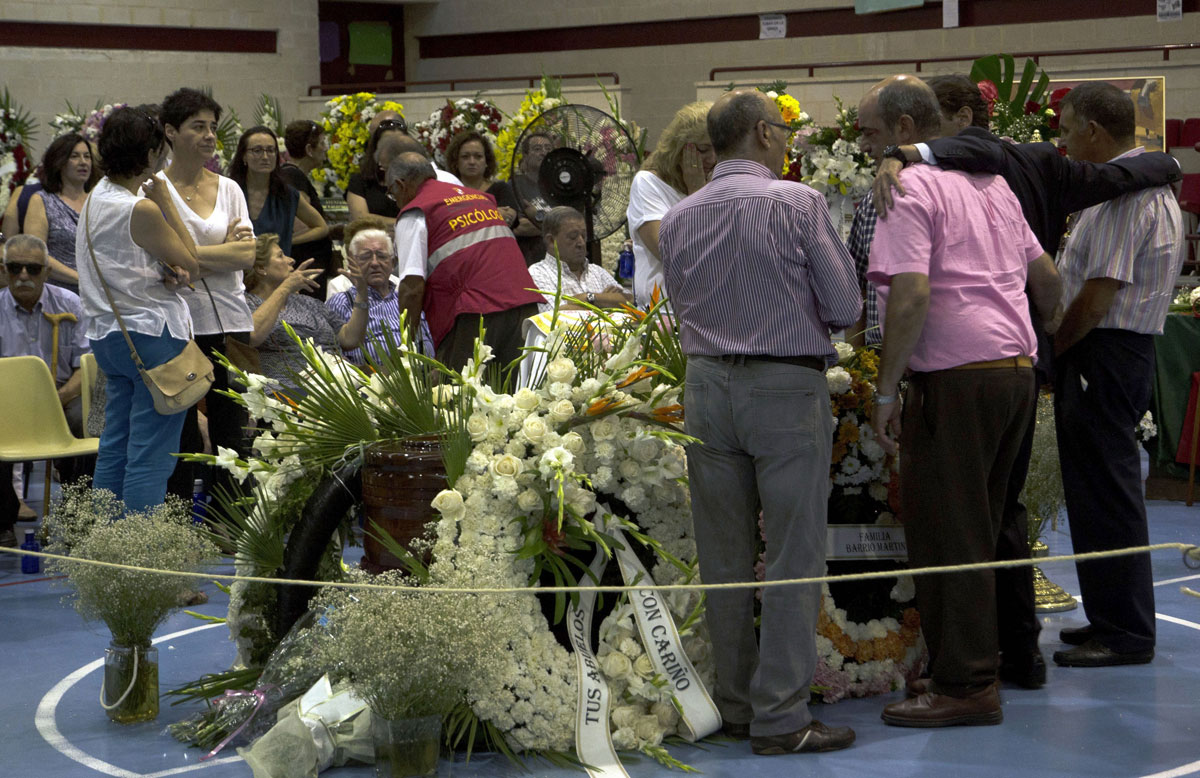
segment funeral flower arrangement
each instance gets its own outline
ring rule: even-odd
[[[1050,140],[1057,135],[1058,120],[1057,113],[1058,103],[1069,89],[1048,91],[1050,79],[1045,72],[1039,72],[1037,64],[1030,58],[1025,61],[1019,82],[1016,78],[1015,61],[1010,54],[996,54],[975,60],[969,77],[976,82],[988,107],[990,128],[997,136],[1010,138],[1017,142],[1040,142]]]
[[[68,101],[66,111],[55,115],[50,125],[54,128],[56,137],[71,132],[77,132],[83,135],[94,147],[97,142],[104,124],[113,112],[127,105],[123,103],[101,104],[98,100],[94,109],[85,112],[75,107]]]
[[[876,350],[864,348],[855,349],[845,342],[836,343],[839,363],[826,372],[835,423],[831,476],[834,486],[846,495],[856,495],[864,492],[883,509],[888,505],[888,484],[893,476],[890,465],[871,425],[875,381],[878,370],[879,358]],[[882,512],[878,519],[882,524],[893,521],[890,513]]]
[[[508,180],[512,168],[514,155],[520,151],[515,146],[526,127],[544,112],[568,102],[562,97],[560,80],[544,76],[538,90],[528,90],[516,113],[508,117],[503,123],[496,134],[495,145],[498,179]]]
[[[453,101],[447,100],[446,105],[430,114],[429,119],[415,123],[412,129],[415,137],[429,150],[438,166],[444,169],[448,164],[444,154],[455,135],[472,130],[480,133],[495,147],[500,126],[504,121],[503,113],[490,101],[477,96],[476,98],[462,98]]]
[[[799,180],[821,193],[832,203],[833,198],[841,196],[857,201],[869,191],[874,179],[874,164],[861,149],[859,143],[860,132],[857,125],[857,106],[845,107],[840,98],[834,97],[838,107],[837,118],[833,126],[819,127],[814,124],[803,128],[795,135],[791,155],[793,169],[799,173],[793,180]]]
[[[309,395],[297,402],[276,394],[268,378],[243,374],[246,390],[237,396],[260,425],[254,446],[259,455],[243,461],[226,450],[209,459],[240,476],[252,476],[265,501],[279,498],[292,482],[314,479],[323,467],[355,461],[372,441],[410,433],[415,417],[441,425],[448,486],[431,504],[441,517],[433,526],[429,567],[413,571],[420,583],[468,588],[525,587],[543,581],[569,585],[591,578],[586,555],[613,552],[615,527],[652,562],[650,573],[660,584],[695,580],[694,551],[681,441],[683,357],[671,331],[659,316],[633,312],[621,316],[597,311],[588,322],[548,313],[544,366],[527,386],[508,392],[492,381],[491,350],[481,344],[462,372],[451,371],[414,352],[407,340],[392,344],[373,372],[363,371],[304,342]],[[495,747],[512,751],[560,753],[572,748],[579,681],[575,661],[553,633],[571,598],[561,594],[549,599],[549,618],[535,596],[503,598],[492,606],[499,619],[490,644],[503,646],[501,671],[480,676],[465,692],[466,705],[449,718],[451,731],[481,724]],[[617,744],[644,751],[664,763],[676,764],[661,744],[678,726],[667,682],[646,669],[646,646],[629,630],[628,609],[618,609],[605,620],[597,658],[613,692],[612,727]],[[701,597],[671,597],[681,639],[698,658],[700,676],[712,680],[701,618]],[[443,376],[436,386],[427,378],[430,370]]]
[[[789,140],[789,146],[791,146],[791,140],[799,136],[797,134],[809,128],[815,127],[815,123],[807,113],[802,110],[798,101],[786,92],[787,82],[781,80],[766,84],[755,87],[765,94],[775,102],[786,124],[788,124],[793,134]],[[796,161],[793,154],[789,154],[785,159],[783,168],[779,177],[791,180],[800,180],[796,173]]]
[[[6,206],[13,190],[24,182],[32,171],[32,164],[27,146],[36,134],[37,123],[28,112],[17,104],[6,87],[0,95],[0,212]]]
[[[403,105],[394,101],[377,102],[374,93],[362,92],[335,97],[326,103],[321,115],[321,124],[329,143],[327,155],[327,167],[314,169],[311,175],[320,192],[326,190],[328,185],[336,188],[338,193],[344,192],[348,186],[350,177],[358,170],[370,138],[368,126],[377,113],[384,110],[396,111],[403,117]]]

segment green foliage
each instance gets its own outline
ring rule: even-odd
[[[1065,504],[1057,444],[1053,395],[1048,393],[1041,393],[1038,398],[1033,446],[1025,485],[1020,497],[1029,514],[1029,540],[1031,544],[1042,538],[1047,522],[1056,522],[1060,511]]]
[[[9,136],[7,140],[9,146],[15,145],[14,140],[18,140],[27,146],[36,138],[38,125],[28,110],[17,104],[6,86],[0,94],[0,132]]]
[[[990,81],[995,85],[998,93],[998,101],[1008,104],[1011,108],[1023,111],[1026,102],[1041,103],[1048,89],[1050,78],[1043,70],[1039,76],[1037,63],[1027,58],[1024,64],[1020,81],[1016,83],[1015,74],[1015,61],[1011,54],[994,54],[974,60],[969,78],[974,82]],[[1014,92],[1014,81],[1017,85]]]

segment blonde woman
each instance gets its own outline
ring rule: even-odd
[[[636,305],[643,308],[649,307],[656,287],[664,294],[663,266],[659,254],[658,232],[660,221],[671,207],[706,184],[717,161],[707,129],[707,116],[711,103],[695,102],[681,108],[663,132],[653,152],[633,180],[627,214],[635,259],[634,292]]]

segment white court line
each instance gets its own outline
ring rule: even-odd
[[[1185,582],[1200,579],[1200,574],[1181,577],[1155,582],[1152,586],[1157,587],[1177,583]]]
[[[56,709],[63,696],[79,681],[103,665],[104,659],[100,658],[76,670],[53,687],[40,701],[35,716],[35,723],[39,733],[50,746],[65,756],[97,772],[117,778],[161,778],[224,763],[241,760],[240,755],[188,765],[151,774],[142,774],[123,769],[92,756],[73,745],[59,731],[56,724]],[[222,625],[218,623],[211,623],[169,634],[152,640],[152,645]]]

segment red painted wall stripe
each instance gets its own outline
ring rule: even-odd
[[[0,46],[49,47],[53,48],[238,53],[277,53],[277,30],[259,30],[121,25],[52,23],[13,21],[2,21],[0,25]]]
[[[759,26],[758,15],[729,16],[632,23],[448,35],[418,36],[419,56],[423,59],[652,46],[758,40]],[[1155,16],[1156,0],[961,0],[960,27],[977,27],[1007,24],[1028,24],[1118,17]],[[899,11],[857,16],[851,8],[787,12],[787,38],[941,29],[942,9],[937,4]],[[1200,0],[1183,0],[1184,12],[1200,12]]]

